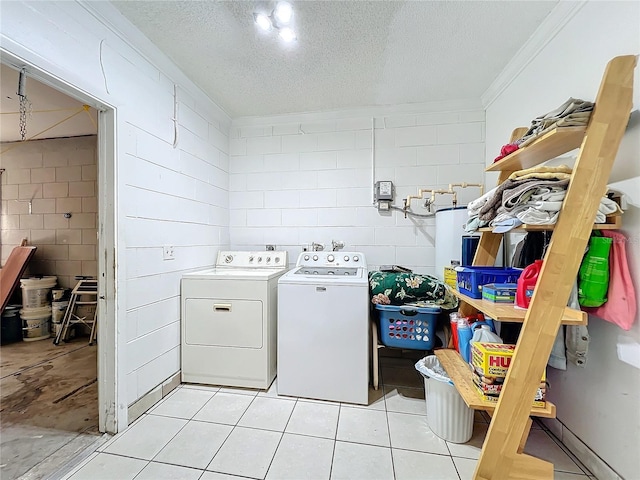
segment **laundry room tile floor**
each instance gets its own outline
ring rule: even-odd
[[[74,480],[179,479],[207,480],[240,479],[391,479],[471,480],[488,426],[488,417],[476,411],[473,437],[466,444],[454,444],[438,438],[427,426],[423,380],[413,367],[415,359],[380,356],[381,388],[377,391],[371,389],[369,406],[364,406],[277,396],[277,379],[268,391],[199,386],[183,384],[122,432],[100,447],[80,463],[59,472],[58,478]],[[540,425],[535,423],[524,451],[554,463],[556,480],[595,480],[593,476]]]

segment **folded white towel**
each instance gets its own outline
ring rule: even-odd
[[[563,202],[561,201],[537,201],[530,203],[530,207],[540,210],[552,212],[556,212],[560,210],[562,206]]]
[[[496,186],[477,199],[471,201],[467,206],[468,213],[469,217],[471,217],[479,214],[481,209],[486,203],[495,193],[498,187]]]
[[[534,208],[530,207],[524,211],[517,214],[517,218],[525,224],[536,225],[547,225],[556,223],[559,212],[552,212],[541,210]]]

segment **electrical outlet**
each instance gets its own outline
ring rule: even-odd
[[[171,260],[175,259],[174,252],[174,246],[170,245],[165,245],[163,248],[163,259],[166,260]]]
[[[276,250],[276,246],[275,245],[271,245],[270,244],[266,245],[266,251],[274,251]]]
[[[303,244],[302,247],[302,251],[305,252],[311,251],[311,245],[309,244]]]

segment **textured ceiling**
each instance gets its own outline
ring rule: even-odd
[[[27,76],[25,84],[26,95],[30,105],[28,109],[26,139],[33,139],[56,138],[97,134],[97,111],[92,108],[84,112],[82,103],[34,79]],[[0,65],[0,131],[0,142],[21,141],[19,118],[19,96],[17,95],[19,72],[5,65]]]
[[[323,111],[362,107],[478,98],[558,2],[551,1],[294,1],[294,25],[299,40],[293,44],[283,44],[274,32],[259,32],[253,22],[253,12],[271,10],[276,2],[230,1],[112,1],[114,5],[219,105],[232,117]]]

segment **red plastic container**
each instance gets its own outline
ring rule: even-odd
[[[450,325],[452,337],[452,341],[454,349],[458,352],[458,338],[457,325],[458,317],[456,316],[452,316],[454,317],[450,317]]]
[[[537,282],[538,276],[542,268],[543,260],[536,260],[525,268],[524,268],[517,282],[516,301],[517,306],[524,308],[528,308]]]

